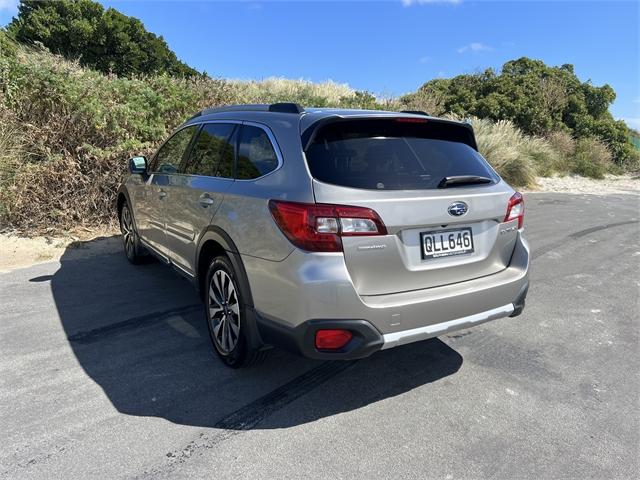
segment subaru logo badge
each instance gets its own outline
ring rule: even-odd
[[[448,208],[448,212],[450,215],[459,217],[467,213],[468,211],[468,207],[466,203],[462,202],[453,202]]]

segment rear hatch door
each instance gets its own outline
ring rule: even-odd
[[[310,139],[306,152],[307,162],[314,178],[313,185],[316,202],[367,207],[377,212],[387,228],[388,236],[342,237],[346,265],[358,293],[362,295],[379,295],[435,287],[464,281],[496,273],[507,267],[517,239],[517,222],[503,223],[509,199],[514,191],[502,181],[475,149],[475,140],[468,126],[458,123],[399,118],[343,120],[323,124]]]

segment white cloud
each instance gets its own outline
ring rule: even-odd
[[[464,53],[469,51],[472,52],[489,51],[493,50],[493,48],[487,45],[483,44],[479,42],[473,42],[471,43],[458,48],[457,51],[459,53]]]
[[[414,5],[434,4],[438,3],[443,4],[458,4],[462,3],[462,0],[401,0],[403,5],[407,7]]]
[[[431,57],[427,56],[421,56],[419,60],[420,63],[426,63],[430,61],[431,59]]]
[[[19,0],[0,0],[0,11],[7,11],[10,13],[17,13]]]

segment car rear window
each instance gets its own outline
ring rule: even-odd
[[[313,177],[322,182],[361,189],[399,190],[436,188],[444,177],[468,175],[488,177],[497,182],[497,176],[482,157],[471,145],[476,145],[473,136],[465,126],[418,119],[413,118],[372,119],[349,121],[336,121],[318,128],[305,152],[309,168]]]

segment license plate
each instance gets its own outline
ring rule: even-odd
[[[462,228],[460,229],[454,229],[423,232],[420,234],[422,250],[422,258],[426,259],[443,257],[471,253],[474,251],[472,228]]]

